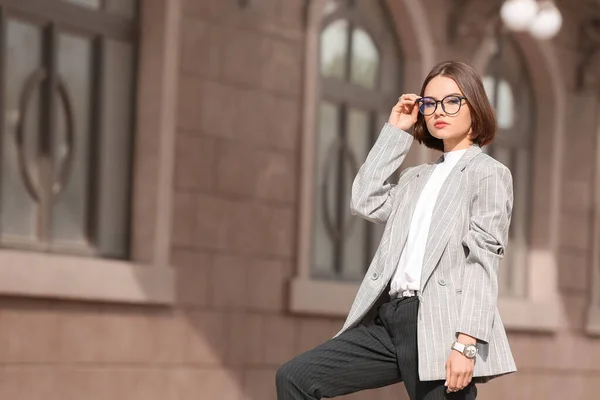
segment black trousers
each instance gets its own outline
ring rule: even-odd
[[[418,375],[417,320],[419,301],[417,296],[393,300],[380,306],[374,325],[363,325],[350,329],[310,351],[301,354],[279,368],[276,377],[276,383],[278,400],[310,400],[340,396],[367,389],[379,388],[403,381],[411,400],[471,400],[476,398],[477,390],[473,382],[461,391],[447,394],[443,381],[420,381]]]

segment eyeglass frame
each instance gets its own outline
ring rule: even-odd
[[[459,113],[463,103],[463,101],[469,101],[466,97],[460,95],[454,94],[450,94],[437,101],[435,98],[428,96],[424,97],[420,97],[416,102],[417,102],[419,106],[418,108],[420,113],[425,116],[429,116],[433,115],[436,111],[439,103],[440,103],[444,112],[449,115],[455,115]],[[450,113],[446,111],[443,101],[449,97],[455,97],[460,99],[459,107],[457,111],[453,113]],[[432,113],[427,115],[421,111],[421,105],[423,99],[430,99],[435,102],[435,107]]]

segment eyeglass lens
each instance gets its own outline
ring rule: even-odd
[[[439,101],[432,98],[427,98],[427,97],[420,99],[419,104],[419,110],[423,115],[427,116],[431,115],[436,111],[438,103],[439,102],[442,104],[442,108],[445,113],[450,115],[458,113],[460,109],[462,100],[459,96],[448,96]]]

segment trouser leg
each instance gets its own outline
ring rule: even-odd
[[[419,303],[418,296],[401,301],[391,302],[395,308],[391,320],[386,323],[396,350],[396,355],[399,369],[407,391],[411,400],[472,400],[476,399],[477,389],[473,383],[460,391],[446,394],[446,388],[443,380],[437,381],[420,381],[418,370],[418,351],[417,328]]]
[[[397,365],[394,346],[386,329],[381,321],[385,319],[378,316],[376,324],[368,326],[363,325],[347,330],[337,337],[328,341],[312,350],[299,355],[279,368],[277,372],[276,381],[278,400],[309,400],[334,397],[352,393],[366,389],[371,389],[385,386],[399,382],[401,378]],[[387,304],[380,308],[379,314],[389,312],[389,308]]]

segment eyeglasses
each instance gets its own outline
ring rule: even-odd
[[[440,100],[436,100],[431,97],[424,97],[417,100],[419,107],[419,111],[425,116],[429,116],[435,113],[438,103],[441,103],[442,108],[445,113],[449,115],[454,115],[458,113],[462,105],[462,100],[467,100],[465,97],[456,95],[449,95]]]

